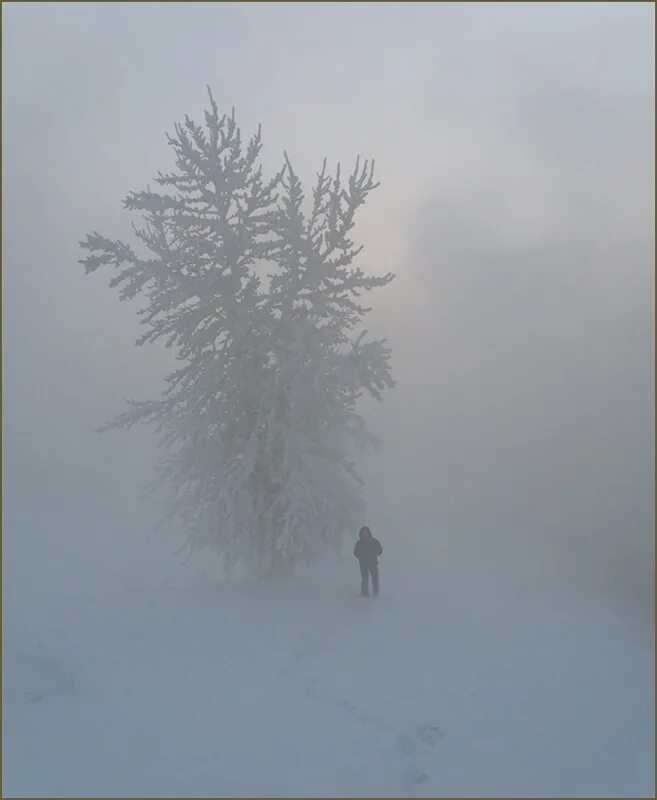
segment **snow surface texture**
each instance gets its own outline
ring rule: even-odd
[[[289,581],[213,583],[207,568],[195,567],[173,580],[125,578],[112,594],[99,586],[82,596],[63,589],[46,614],[38,603],[15,614],[10,605],[5,621],[4,796],[188,796],[255,795],[376,796],[653,795],[653,645],[650,634],[598,605],[596,612],[503,576],[456,560],[420,568],[404,564],[389,546],[381,563],[382,593],[379,598],[359,598],[359,576],[355,559],[304,571]]]

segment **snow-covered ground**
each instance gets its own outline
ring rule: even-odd
[[[381,562],[382,594],[377,598],[359,598],[357,568],[352,559],[302,572],[289,581],[216,583],[209,568],[188,566],[185,579],[125,578],[114,589],[61,587],[57,598],[19,609],[6,602],[4,629],[4,796],[66,796],[369,795],[378,796],[653,795],[654,741],[653,643],[651,631],[599,605],[585,606],[526,577],[505,575],[456,554],[438,564],[394,560],[388,551]]]

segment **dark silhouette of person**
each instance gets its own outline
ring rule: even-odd
[[[378,556],[382,554],[383,549],[379,541],[373,537],[368,526],[363,526],[360,530],[358,535],[359,537],[354,548],[354,555],[359,561],[361,576],[361,596],[369,596],[369,578],[371,574],[373,595],[378,595],[379,591],[378,560]]]

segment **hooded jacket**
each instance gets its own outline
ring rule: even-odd
[[[379,541],[372,536],[365,538],[359,538],[354,548],[354,554],[361,563],[374,566],[378,564],[377,557],[382,554],[383,549]]]

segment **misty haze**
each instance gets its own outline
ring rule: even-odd
[[[304,3],[16,3],[3,3],[3,796],[414,796],[654,796],[654,8],[652,4]]]

